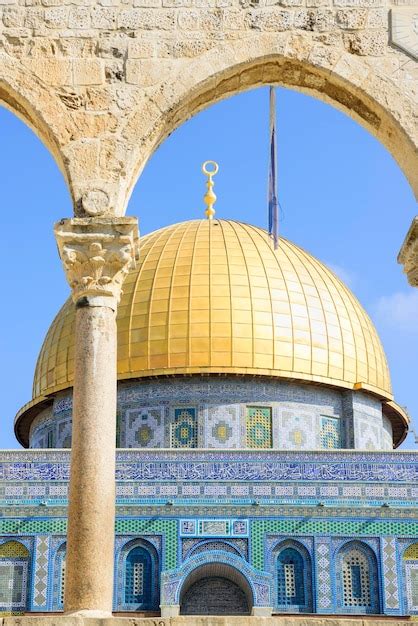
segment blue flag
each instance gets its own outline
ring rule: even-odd
[[[268,199],[269,225],[269,234],[273,241],[275,251],[278,247],[279,238],[278,229],[278,209],[277,188],[276,135],[276,106],[275,91],[274,87],[270,87],[270,143],[269,166]]]

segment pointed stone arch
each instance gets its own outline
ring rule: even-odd
[[[148,158],[167,136],[186,120],[210,105],[222,99],[252,88],[270,84],[286,86],[318,98],[345,112],[369,131],[390,151],[409,180],[414,192],[418,197],[418,140],[412,100],[400,90],[396,83],[381,73],[370,58],[356,56],[339,48],[334,50],[313,40],[309,33],[277,33],[254,35],[245,40],[229,41],[216,46],[190,63],[186,70],[175,74],[164,83],[146,91],[129,117],[123,131],[124,137],[131,146],[125,199],[121,196],[120,201],[125,207],[132,190]]]

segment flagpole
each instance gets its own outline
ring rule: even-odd
[[[274,86],[270,86],[269,93],[269,135],[270,139],[269,160],[268,193],[268,206],[269,228],[269,235],[272,239],[275,251],[278,247],[279,240],[278,227],[278,210],[277,187],[277,159],[276,116],[276,95]]]

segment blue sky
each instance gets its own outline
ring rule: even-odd
[[[375,322],[387,353],[396,400],[407,408],[417,424],[418,404],[416,385],[418,366],[418,291],[409,287],[395,258],[417,208],[410,186],[396,162],[382,145],[354,121],[327,104],[289,90],[279,89],[277,94],[279,167],[279,194],[282,211],[280,226],[281,233],[325,262],[347,282]],[[2,149],[0,153],[1,227],[0,265],[2,269],[2,305],[0,309],[0,381],[1,405],[0,448],[17,448],[13,433],[13,419],[17,410],[31,398],[31,384],[38,351],[51,321],[69,292],[58,258],[52,230],[55,221],[72,213],[68,191],[56,164],[37,137],[11,113],[0,107],[0,132]],[[127,213],[139,216],[142,235],[171,223],[203,216],[204,177],[199,170],[205,159],[217,160],[221,168],[216,178],[217,216],[245,221],[265,227],[267,222],[268,89],[259,89],[244,93],[210,107],[175,131],[152,156],[134,190]],[[414,448],[413,439],[410,435],[405,447]]]

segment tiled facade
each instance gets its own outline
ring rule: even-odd
[[[414,453],[391,452],[321,451],[313,452],[253,450],[195,450],[183,448],[180,456],[177,450],[120,450],[117,457],[117,507],[114,606],[119,611],[158,611],[160,606],[178,605],[190,574],[198,567],[221,567],[240,571],[250,587],[254,606],[271,607],[273,612],[313,612],[321,614],[383,613],[389,615],[418,614],[418,523],[416,513],[418,458]],[[0,519],[0,579],[6,590],[0,593],[1,612],[61,610],[65,563],[66,509],[70,451],[33,450],[0,453],[0,503],[3,515]]]
[[[170,448],[185,447],[223,449],[252,448],[269,448],[285,450],[295,450],[353,448],[364,450],[391,450],[393,445],[390,421],[383,415],[381,402],[364,393],[340,391],[322,387],[266,380],[231,378],[200,378],[196,377],[120,383],[118,394],[118,448]],[[71,395],[57,394],[52,407],[43,410],[33,423],[30,435],[30,447],[35,448],[58,448],[70,446],[71,428]]]

